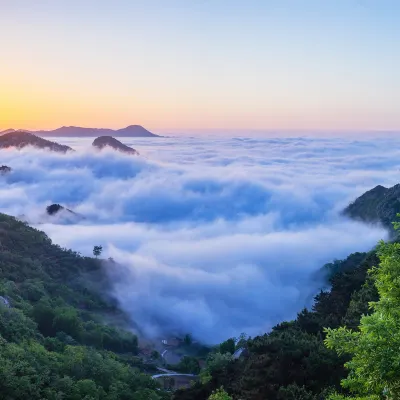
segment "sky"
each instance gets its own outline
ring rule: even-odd
[[[266,332],[275,324],[295,318],[305,305],[310,307],[314,295],[327,285],[321,270],[324,264],[358,251],[369,251],[382,239],[388,235],[380,226],[370,226],[345,218],[340,212],[354,199],[379,184],[390,187],[399,182],[400,158],[400,139],[360,140],[317,138],[235,138],[169,137],[150,140],[146,138],[122,139],[126,143],[135,146],[141,156],[132,156],[110,150],[100,152],[92,150],[91,139],[57,139],[78,151],[65,154],[54,153],[32,148],[12,149],[2,152],[2,163],[12,168],[11,172],[0,177],[0,208],[2,212],[19,217],[50,236],[54,243],[90,256],[95,245],[103,246],[102,258],[112,257],[119,265],[103,265],[109,277],[110,291],[101,290],[101,294],[114,297],[131,320],[133,328],[150,337],[191,332],[197,340],[215,344],[244,332],[252,336]],[[46,216],[46,206],[57,202],[86,218],[76,218],[65,212],[53,217]]]
[[[400,130],[400,3],[396,0],[171,0],[56,0],[0,0],[0,128],[51,129],[66,125],[119,128],[132,124],[140,124],[155,132],[164,133],[205,132],[221,130],[280,130],[349,131]]]

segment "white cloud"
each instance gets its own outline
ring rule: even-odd
[[[262,332],[284,319],[291,318],[305,305],[309,303],[321,283],[314,276],[319,267],[335,258],[343,258],[352,252],[370,249],[385,233],[380,228],[369,228],[339,216],[338,211],[355,197],[377,184],[392,185],[398,182],[399,159],[398,142],[379,140],[367,142],[321,139],[171,139],[135,140],[132,144],[145,157],[131,157],[112,152],[94,153],[78,142],[79,151],[73,154],[61,155],[31,150],[1,152],[2,163],[13,167],[12,174],[0,177],[0,206],[2,211],[15,215],[23,214],[32,222],[38,224],[55,242],[90,255],[94,245],[104,245],[106,258],[110,256],[122,264],[118,269],[109,270],[114,283],[113,292],[121,306],[146,334],[158,334],[165,331],[190,332],[203,341],[216,342],[244,331],[252,335]],[[43,218],[45,207],[52,203],[59,203],[85,215],[87,219],[76,226],[59,219],[50,221]]]

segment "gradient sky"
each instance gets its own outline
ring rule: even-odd
[[[179,132],[220,129],[400,130],[400,0],[178,0],[0,0],[0,129],[15,128],[37,129],[71,125],[118,128],[131,124],[141,124],[157,132]]]

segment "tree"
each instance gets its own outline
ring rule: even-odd
[[[244,347],[249,339],[250,339],[247,335],[246,333],[241,333],[239,337],[236,340],[236,349],[238,349]]]
[[[75,339],[79,338],[82,333],[82,323],[77,312],[75,308],[69,307],[61,308],[56,309],[56,314],[53,320],[53,327],[56,332],[63,332],[71,336]]]
[[[221,386],[221,388],[212,393],[208,399],[209,400],[232,400],[232,397],[228,395],[228,394]]]
[[[221,343],[219,347],[220,348],[219,352],[222,354],[228,353],[233,354],[235,351],[235,340],[236,339],[232,338]]]
[[[193,336],[189,333],[185,335],[183,339],[184,344],[189,346],[190,345],[191,345],[193,341],[192,337]]]
[[[180,360],[180,361],[178,365],[176,365],[176,369],[181,372],[194,374],[198,374],[200,370],[200,366],[198,361],[195,357],[185,356]]]
[[[352,359],[344,365],[350,370],[348,377],[342,381],[342,386],[357,394],[353,399],[381,399],[384,395],[388,399],[400,399],[400,393],[400,342],[400,243],[386,243],[381,241],[377,250],[380,260],[380,268],[372,268],[370,272],[379,295],[379,301],[369,303],[374,313],[362,317],[359,326],[359,331],[353,331],[345,327],[341,327],[337,329],[326,329],[327,336],[325,341],[328,348],[334,349],[340,354],[347,354],[352,355]],[[335,395],[330,397],[331,400],[345,399],[346,397]]]
[[[226,368],[233,360],[232,354],[228,353],[223,354],[219,353],[210,353],[207,358],[205,368],[201,370],[200,375],[200,380],[202,383],[206,383],[210,381],[214,372]]]
[[[134,334],[101,322],[98,316],[99,312],[118,317],[119,313],[114,303],[101,297],[96,290],[91,290],[90,278],[96,275],[101,282],[104,278],[102,264],[89,257],[82,257],[77,253],[53,244],[44,234],[12,218],[0,213],[0,232],[1,242],[0,261],[0,398],[6,400],[39,399],[64,400],[170,400],[170,393],[160,388],[159,382],[143,372],[147,370],[141,359],[132,357],[137,354],[138,342]]]
[[[96,258],[101,255],[102,251],[102,246],[94,246],[93,250],[93,254]]]

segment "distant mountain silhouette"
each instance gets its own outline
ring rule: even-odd
[[[47,130],[32,131],[20,129],[17,130],[9,129],[0,133],[0,135],[12,132],[28,132],[43,137],[94,137],[103,136],[126,137],[162,137],[152,133],[139,125],[130,125],[128,127],[116,130],[104,128],[87,128],[71,126],[58,128],[54,130]]]
[[[43,149],[59,152],[65,153],[68,151],[73,151],[73,149],[68,146],[59,144],[42,138],[28,132],[19,132],[16,131],[12,132],[6,133],[0,136],[0,149],[9,148],[15,148],[20,149],[27,146],[31,146]]]
[[[100,150],[107,147],[111,148],[115,150],[129,154],[135,155],[139,155],[139,153],[134,149],[122,143],[113,137],[111,136],[100,136],[93,141],[92,146],[93,146]]]

